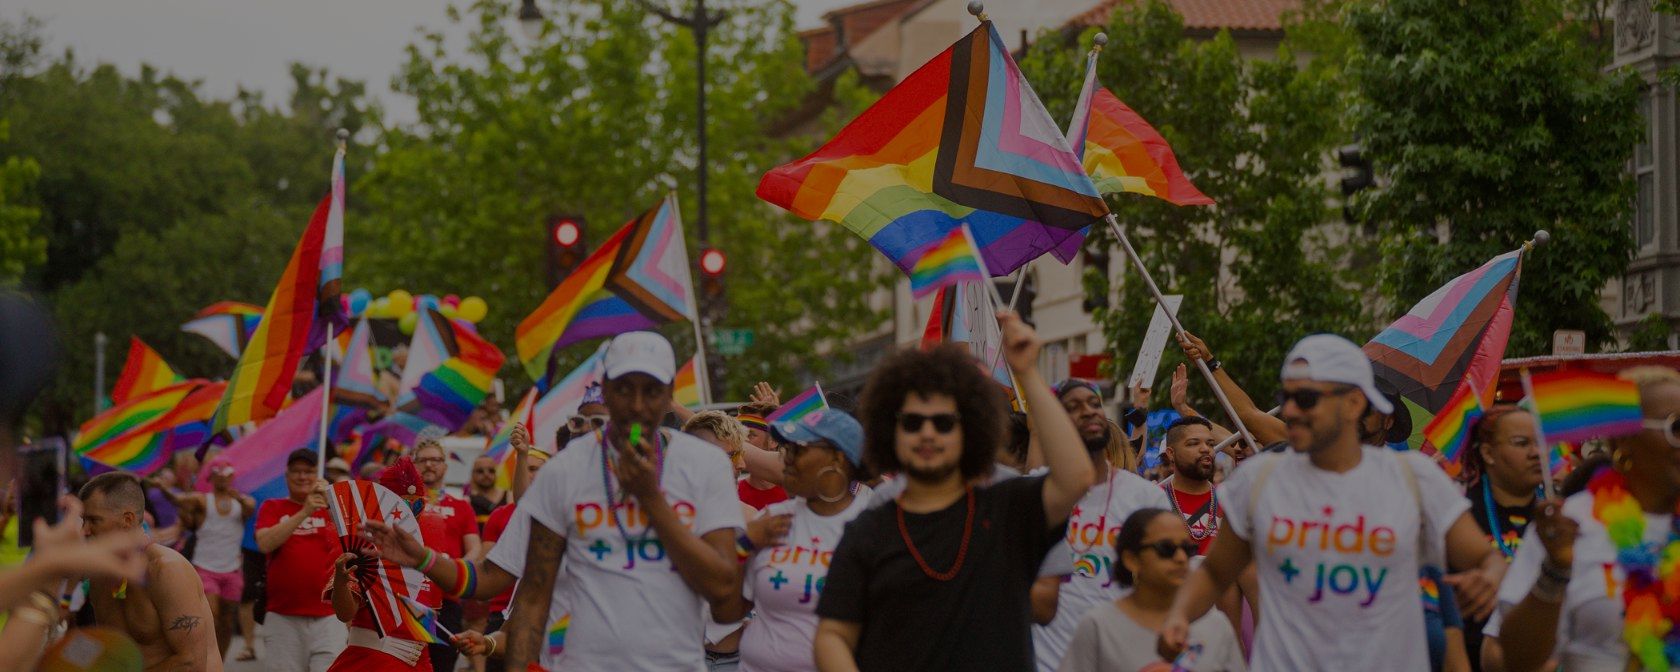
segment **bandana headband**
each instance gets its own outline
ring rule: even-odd
[[[1070,378],[1053,386],[1053,390],[1057,398],[1060,399],[1072,391],[1078,389],[1086,389],[1093,393],[1098,399],[1101,404],[1103,396],[1101,391],[1095,382],[1078,378]]]
[[[743,413],[737,416],[737,420],[744,426],[749,429],[755,429],[765,432],[769,432],[769,427],[768,423],[764,417],[759,415]]]

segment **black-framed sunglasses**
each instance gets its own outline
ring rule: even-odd
[[[1665,440],[1670,447],[1680,448],[1680,415],[1669,415],[1664,420],[1642,419],[1642,427],[1648,430],[1661,432]]]
[[[1138,544],[1137,551],[1150,550],[1163,559],[1170,559],[1174,557],[1176,551],[1183,551],[1187,559],[1193,557],[1199,552],[1199,545],[1193,541],[1175,542],[1163,539],[1154,542]]]
[[[1307,388],[1294,391],[1279,390],[1276,395],[1276,406],[1281,407],[1290,401],[1294,401],[1300,410],[1309,410],[1315,406],[1326,396],[1336,396],[1349,393],[1359,388],[1343,387],[1331,390],[1324,391]]]
[[[931,421],[935,430],[941,434],[949,433],[955,429],[961,417],[955,413],[943,413],[927,415],[916,413],[900,412],[897,417],[900,429],[908,433],[915,433],[920,432],[925,422]]]

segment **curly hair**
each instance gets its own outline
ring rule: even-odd
[[[706,410],[696,414],[684,423],[682,431],[690,434],[699,430],[709,431],[725,444],[730,452],[738,451],[746,441],[746,429],[737,419],[719,410]]]
[[[1468,450],[1462,451],[1461,462],[1462,466],[1460,480],[1470,484],[1485,475],[1486,467],[1481,450],[1482,446],[1492,444],[1495,440],[1498,427],[1502,419],[1516,413],[1528,413],[1528,410],[1511,403],[1498,403],[1476,420],[1470,429]]]
[[[1008,409],[1001,388],[982,372],[980,364],[963,345],[944,344],[927,350],[907,349],[892,355],[874,369],[862,393],[858,415],[864,430],[864,462],[877,473],[902,472],[903,468],[896,451],[897,418],[907,397],[913,393],[923,396],[944,395],[955,399],[963,435],[963,443],[959,466],[963,479],[972,481],[991,474],[997,449],[1005,445],[1008,435]]]

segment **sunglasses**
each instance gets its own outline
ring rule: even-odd
[[[960,417],[957,413],[944,413],[928,415],[916,413],[899,413],[897,417],[900,429],[908,433],[915,433],[920,432],[925,422],[931,421],[935,430],[941,434],[950,433],[958,424]]]
[[[1169,540],[1160,540],[1149,543],[1139,543],[1137,550],[1150,550],[1163,559],[1170,559],[1175,557],[1175,552],[1182,551],[1187,558],[1195,556],[1199,550],[1199,545],[1193,541],[1174,542]]]
[[[1671,415],[1662,420],[1648,419],[1642,419],[1642,427],[1648,430],[1661,432],[1670,447],[1680,448],[1680,415]]]
[[[610,417],[606,415],[596,415],[586,416],[578,415],[571,417],[568,421],[568,425],[576,427],[582,427],[586,424],[598,429],[604,427]]]
[[[1309,410],[1317,405],[1324,397],[1341,395],[1353,391],[1358,388],[1345,388],[1323,391],[1307,388],[1291,392],[1283,390],[1279,390],[1276,395],[1276,406],[1281,407],[1290,401],[1294,401],[1298,408],[1302,410]]]

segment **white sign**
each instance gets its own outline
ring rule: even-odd
[[[1151,319],[1132,373],[1127,383],[1127,388],[1141,384],[1145,389],[1153,389],[1163,354],[1173,330],[1171,322],[1159,303]],[[1164,295],[1164,302],[1175,317],[1183,299],[1182,295]]]
[[[1585,354],[1585,343],[1586,335],[1584,331],[1558,329],[1553,333],[1552,352],[1553,356],[1562,356],[1581,355]]]

